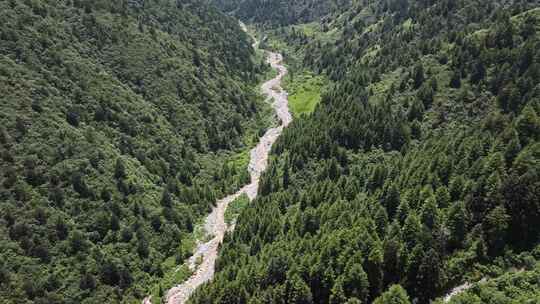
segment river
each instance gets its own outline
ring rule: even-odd
[[[185,303],[198,286],[212,279],[216,260],[218,255],[218,248],[225,234],[229,228],[226,223],[224,215],[228,204],[244,193],[252,200],[256,197],[261,174],[266,169],[272,144],[276,141],[284,129],[292,120],[288,105],[288,96],[281,86],[282,80],[287,73],[287,69],[283,64],[282,54],[266,51],[267,61],[279,74],[265,83],[261,86],[262,93],[267,96],[267,101],[271,103],[280,121],[280,125],[274,128],[270,128],[260,139],[256,147],[251,150],[248,170],[251,177],[251,182],[237,192],[218,201],[212,212],[206,217],[205,228],[207,234],[214,237],[206,243],[199,243],[193,255],[187,262],[193,273],[189,279],[177,286],[171,288],[166,295],[166,303],[171,304],[178,304]],[[143,304],[152,304],[151,299],[148,297],[143,300]],[[254,39],[253,47],[258,48],[258,42]],[[196,261],[202,259],[201,263],[197,265]],[[246,30],[245,26],[241,24],[242,28]]]

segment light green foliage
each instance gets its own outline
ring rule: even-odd
[[[232,224],[246,207],[248,206],[249,202],[249,197],[245,194],[243,194],[231,202],[225,212],[225,220],[228,225]]]
[[[327,82],[323,76],[318,75],[316,76],[307,72],[305,73],[288,75],[286,79],[284,89],[289,93],[289,107],[293,115],[297,117],[303,114],[309,114],[313,112],[317,104],[320,102],[322,93]]]
[[[168,288],[186,280],[192,275],[192,272],[186,264],[178,264],[176,261],[176,257],[170,257],[162,264],[162,268],[166,270],[162,278],[156,283],[154,288],[149,290],[153,300],[154,301],[159,303],[159,299],[165,299]],[[160,297],[160,288],[162,294]]]
[[[256,0],[213,0],[211,1],[225,11],[234,14],[241,20],[265,24],[272,26],[285,26],[296,23],[305,23],[318,20],[330,13],[337,13],[345,10],[353,1],[348,0],[342,1],[331,0],[315,1],[290,1],[286,2],[273,0],[268,1]]]
[[[540,264],[537,264],[533,269],[508,272],[496,278],[489,279],[476,284],[470,289],[453,297],[448,303],[453,304],[499,303],[534,303],[540,300]]]
[[[374,301],[374,304],[407,304],[411,303],[407,294],[405,290],[399,285],[392,285],[390,288]]]

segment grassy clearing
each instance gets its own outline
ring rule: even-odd
[[[286,77],[284,86],[289,94],[289,107],[293,115],[297,117],[303,114],[309,114],[313,112],[316,106],[320,101],[323,88],[327,85],[328,82],[324,76],[316,75],[306,72],[300,73],[302,74],[292,76],[292,74]]]
[[[228,225],[229,225],[238,217],[241,212],[249,203],[249,199],[247,195],[246,194],[242,194],[242,195],[230,203],[228,207],[225,212],[225,220]]]
[[[313,22],[309,23],[300,24],[288,27],[290,29],[294,29],[301,32],[309,38],[314,39],[321,42],[326,43],[334,41],[338,38],[336,32],[326,31],[323,30],[318,22]]]

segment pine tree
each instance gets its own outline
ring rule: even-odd
[[[412,210],[407,217],[403,225],[402,230],[402,235],[406,245],[408,249],[411,249],[421,241],[422,224],[419,218]]]
[[[288,161],[285,161],[285,162],[283,170],[283,174],[282,181],[283,189],[287,190],[289,186],[289,168]]]
[[[437,208],[437,204],[436,200],[434,196],[431,196],[431,197],[427,199],[422,208],[421,215],[422,223],[427,226],[430,230],[433,230],[438,224],[439,226],[439,209]]]
[[[483,223],[483,228],[486,234],[486,240],[489,247],[489,251],[490,255],[500,253],[504,246],[507,233],[509,225],[510,218],[507,213],[504,207],[499,206],[490,211]]]
[[[344,290],[343,284],[343,280],[340,276],[335,282],[332,288],[331,293],[329,300],[329,304],[336,304],[345,303],[347,299]]]
[[[343,277],[343,287],[345,294],[347,298],[353,297],[357,298],[363,302],[367,301],[369,294],[369,288],[370,284],[368,276],[360,264],[352,264],[347,268],[346,273]]]
[[[372,303],[376,304],[410,304],[409,296],[408,295],[401,285],[393,285],[385,292]]]
[[[465,207],[465,203],[461,202],[456,202],[449,208],[446,227],[447,226],[450,232],[449,239],[449,245],[453,248],[461,248],[465,239],[465,236],[467,232],[469,215]]]
[[[414,88],[417,89],[423,84],[425,80],[424,69],[422,63],[417,63],[419,64],[416,64],[413,70],[412,77],[414,85]]]
[[[425,255],[422,260],[421,264],[418,270],[417,280],[419,285],[420,293],[418,294],[420,302],[427,303],[431,299],[438,295],[442,286],[442,278],[443,276],[441,272],[442,266],[439,254],[433,249],[430,249]]]
[[[540,139],[540,119],[535,110],[530,106],[526,106],[523,110],[519,116],[516,123],[516,128],[519,134],[520,143],[526,144],[531,141]]]
[[[369,298],[373,299],[382,292],[383,284],[383,266],[384,260],[382,251],[378,246],[373,248],[369,254],[366,262],[365,263],[365,268],[366,268],[369,281],[369,289],[371,297]],[[359,297],[360,299],[364,301],[364,298]]]
[[[461,86],[461,74],[458,70],[456,73],[455,71],[452,75],[450,83],[450,87],[454,88],[455,89],[459,89]]]
[[[164,188],[163,192],[162,193],[161,204],[163,207],[170,208],[172,207],[173,201],[172,197],[167,188]]]
[[[305,282],[297,275],[295,275],[291,278],[287,279],[287,298],[290,303],[307,304],[313,303],[313,297],[309,288]]]

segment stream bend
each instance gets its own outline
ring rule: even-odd
[[[281,123],[278,127],[268,129],[260,139],[256,147],[250,151],[250,161],[248,169],[251,177],[250,183],[242,188],[237,192],[218,201],[212,212],[206,217],[205,228],[207,234],[214,237],[206,243],[199,243],[193,255],[187,261],[188,265],[193,272],[192,276],[181,284],[170,289],[166,295],[166,303],[171,304],[180,304],[185,303],[196,288],[206,282],[211,280],[214,274],[214,268],[218,253],[218,247],[228,229],[224,216],[227,205],[244,193],[252,200],[256,197],[261,174],[266,169],[272,144],[276,141],[284,129],[292,120],[292,116],[289,111],[288,104],[288,94],[283,89],[281,85],[283,77],[287,74],[287,69],[283,64],[283,58],[281,54],[267,51],[267,62],[278,72],[277,76],[264,83],[261,87],[263,94],[267,96],[267,102],[272,101],[272,105]],[[151,304],[151,299],[148,297],[143,300],[143,304]],[[196,262],[202,258],[202,262],[198,266]],[[254,48],[259,44],[255,39]]]

